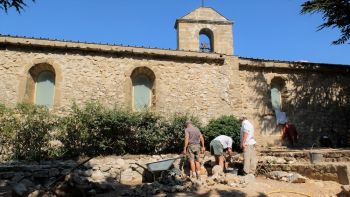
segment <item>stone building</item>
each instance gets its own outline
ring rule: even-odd
[[[302,145],[310,146],[325,134],[339,145],[346,145],[350,128],[350,109],[349,105],[350,85],[349,66],[342,65],[279,61],[247,58],[234,55],[233,34],[233,23],[210,7],[200,7],[176,21],[178,50],[171,50],[64,41],[7,36],[0,36],[0,102],[12,106],[20,102],[25,102],[46,105],[56,111],[63,112],[75,102],[79,104],[93,100],[98,101],[107,106],[127,106],[134,111],[144,108],[166,115],[178,112],[189,112],[201,118],[204,122],[222,115],[244,115],[251,119],[256,128],[257,141],[263,145],[273,144],[279,141],[280,136],[276,127],[275,110],[284,111],[291,122],[295,124],[300,134],[300,141]],[[201,43],[200,36],[207,39],[208,43]]]

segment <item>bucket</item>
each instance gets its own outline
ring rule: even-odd
[[[315,152],[310,152],[310,160],[312,164],[318,163],[323,161],[323,155],[321,153]]]
[[[238,174],[238,169],[236,168],[226,168],[225,172],[228,173],[236,175]]]

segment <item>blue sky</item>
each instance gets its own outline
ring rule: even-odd
[[[167,48],[176,49],[176,32],[174,28],[175,20],[185,15],[201,5],[201,0],[73,0],[36,0],[35,4],[28,2],[28,7],[20,15],[13,10],[6,14],[0,11],[0,34],[5,34],[33,37],[107,43],[151,47]],[[313,62],[343,64],[350,64],[350,45],[331,45],[332,41],[337,39],[340,34],[337,29],[328,29],[316,32],[317,26],[322,23],[321,15],[300,15],[300,5],[305,1],[301,0],[205,0],[205,6],[212,7],[226,17],[234,22],[234,41],[235,55],[257,58],[294,61],[303,60]]]

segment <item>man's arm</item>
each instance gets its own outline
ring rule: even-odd
[[[243,137],[242,140],[241,145],[240,145],[243,150],[247,145],[245,144],[248,137],[248,131],[244,131],[243,133]]]
[[[205,150],[204,138],[202,134],[200,136],[200,140],[202,147],[202,149],[201,149],[204,154]]]
[[[233,154],[232,147],[228,147],[227,152],[231,157]]]
[[[184,144],[183,154],[186,154],[187,150],[187,148],[189,141],[189,135],[186,131],[185,133],[185,137]]]
[[[233,142],[232,138],[229,138],[228,145],[228,146],[227,152],[230,156],[233,155],[232,146]]]

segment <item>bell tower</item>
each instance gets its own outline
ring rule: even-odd
[[[227,19],[212,8],[208,7],[199,7],[185,16],[181,18],[176,20],[175,27],[177,31],[177,46],[178,50],[183,50],[219,53],[229,55],[233,55],[234,52],[233,47],[233,22]],[[207,37],[207,42],[201,42],[200,37],[202,36]]]

